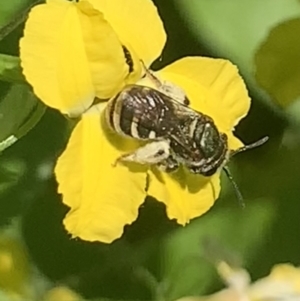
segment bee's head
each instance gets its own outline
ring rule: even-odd
[[[194,135],[194,140],[201,155],[201,160],[194,162],[190,164],[189,169],[194,173],[200,174],[206,176],[210,176],[213,174],[223,165],[227,158],[228,150],[227,135],[219,132],[214,123],[210,120],[203,124],[199,123],[195,130]]]
[[[242,147],[236,150],[228,150],[228,139],[226,134],[219,132],[215,125],[212,121],[209,121],[204,124],[200,124],[196,127],[194,137],[196,143],[199,150],[201,154],[201,160],[192,163],[188,166],[191,172],[205,176],[210,176],[214,174],[217,170],[225,166],[225,165],[231,157],[239,153],[259,146],[265,143],[268,139],[268,137],[265,137],[251,144]]]
[[[197,166],[193,165],[189,166],[190,171],[194,173],[200,174],[204,176],[210,176],[214,174],[219,168],[223,169],[234,188],[237,198],[242,206],[244,206],[243,197],[239,189],[230,172],[229,168],[225,165],[231,157],[239,153],[259,146],[265,143],[268,139],[268,137],[265,137],[251,144],[242,147],[236,150],[228,151],[227,140],[227,136],[221,133],[219,136],[219,142],[218,146],[213,147],[209,147],[212,143],[210,138],[205,141],[207,143],[203,144],[203,149],[208,150],[207,153],[212,157],[208,157],[207,161],[204,161],[204,164]],[[207,135],[207,137],[212,136],[216,137],[216,132],[210,129],[210,134],[206,134],[203,133],[204,137]],[[212,158],[213,154],[217,154],[218,155]],[[216,152],[211,152],[213,148]],[[217,150],[221,150],[218,153]]]

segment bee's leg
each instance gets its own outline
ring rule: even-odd
[[[151,80],[154,85],[156,89],[170,97],[184,105],[187,106],[191,103],[190,102],[184,90],[180,87],[173,83],[168,81],[162,80],[149,69],[145,66],[143,62],[142,62],[144,69],[145,73],[145,77]]]
[[[168,173],[176,171],[179,167],[179,163],[174,156],[170,155],[167,159],[157,164],[159,169],[164,172],[166,172]]]
[[[141,164],[145,164],[154,165],[159,163],[165,160],[169,157],[170,153],[170,150],[169,141],[165,140],[160,140],[162,141],[156,141],[150,142],[144,146],[141,147],[137,149],[133,152],[126,154],[123,155],[117,159],[114,165],[115,165],[120,162],[133,162]]]

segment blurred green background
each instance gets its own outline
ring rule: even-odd
[[[154,68],[160,68],[181,57],[192,55],[228,58],[238,66],[247,83],[253,101],[250,113],[237,127],[236,134],[247,144],[267,135],[271,138],[263,147],[238,155],[230,164],[231,170],[245,198],[246,208],[242,209],[237,202],[233,189],[226,177],[222,177],[222,194],[214,207],[204,216],[194,220],[184,229],[166,218],[164,205],[149,199],[141,209],[139,219],[131,226],[126,228],[125,235],[113,244],[90,243],[70,238],[63,228],[62,219],[67,211],[56,191],[56,184],[52,174],[53,165],[66,144],[71,125],[62,115],[50,109],[46,110],[19,77],[16,84],[12,84],[19,70],[15,67],[17,60],[11,56],[18,56],[18,41],[22,34],[23,22],[12,31],[7,25],[10,21],[19,19],[20,14],[34,2],[29,0],[0,0],[0,26],[3,36],[0,44],[0,69],[0,132],[1,150],[13,140],[19,140],[0,154],[0,224],[2,228],[0,235],[0,291],[20,292],[24,282],[39,296],[47,288],[57,285],[67,285],[87,299],[102,300],[174,300],[183,296],[208,294],[223,286],[213,264],[213,260],[220,258],[245,267],[250,271],[254,280],[266,275],[274,264],[281,262],[300,264],[300,41],[300,0],[155,0],[168,35],[168,41],[160,60],[154,63]],[[10,254],[14,264],[6,271],[3,267],[3,254]]]

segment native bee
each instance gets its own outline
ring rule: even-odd
[[[252,144],[243,147],[235,151],[230,151],[228,147],[227,134],[219,132],[212,118],[200,112],[194,110],[188,106],[189,101],[185,93],[179,87],[167,82],[163,82],[156,77],[147,69],[146,74],[154,83],[156,88],[140,85],[129,85],[123,89],[120,93],[110,100],[106,109],[106,120],[110,127],[117,133],[147,142],[146,144],[133,152],[122,156],[116,161],[131,161],[143,164],[157,165],[161,169],[167,172],[171,172],[177,170],[181,164],[191,172],[205,176],[210,176],[225,165],[233,154],[258,146],[264,143],[268,139],[266,137]],[[230,179],[232,180],[228,170],[225,170]]]

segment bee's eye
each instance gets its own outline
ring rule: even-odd
[[[215,152],[218,151],[220,142],[220,137],[219,133],[215,127],[209,123],[207,123],[203,131],[200,142],[200,146],[203,153],[204,157],[209,158],[215,155]]]

